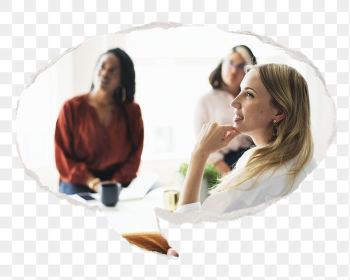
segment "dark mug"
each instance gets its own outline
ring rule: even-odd
[[[119,200],[119,195],[122,187],[120,183],[104,183],[106,184],[101,184],[100,190],[101,202],[106,206],[115,206]]]

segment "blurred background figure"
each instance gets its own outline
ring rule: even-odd
[[[210,75],[209,79],[212,89],[206,94],[200,98],[196,106],[194,123],[195,127],[195,134],[198,135],[203,125],[209,122],[216,122],[222,125],[233,124],[233,109],[230,105],[232,101],[236,98],[240,91],[240,84],[245,75],[244,66],[248,64],[254,65],[257,64],[256,58],[250,49],[244,45],[234,46],[231,52],[216,68]],[[250,137],[245,135],[239,135],[231,141],[227,148],[221,150],[210,155],[208,162],[213,163],[216,169],[223,175],[229,172],[243,153],[251,147],[253,143]]]
[[[116,48],[106,52],[98,60],[90,92],[76,96],[66,101],[61,110],[56,124],[55,137],[55,154],[56,166],[60,176],[60,192],[70,194],[85,192],[98,192],[99,184],[106,182],[120,182],[125,188],[135,178],[140,164],[143,145],[144,133],[143,122],[139,105],[134,102],[135,88],[135,72],[132,60],[123,50]]]

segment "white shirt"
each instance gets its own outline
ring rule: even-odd
[[[201,206],[200,202],[192,203],[179,206],[175,213],[184,213],[197,210],[210,212],[216,214],[223,214],[242,209],[256,206],[270,201],[286,193],[289,183],[289,178],[287,174],[292,162],[293,161],[288,162],[280,168],[272,175],[268,172],[259,179],[262,183],[250,191],[238,190],[234,188],[216,193],[208,197]],[[296,190],[305,177],[317,166],[314,158],[313,157],[304,170],[299,173],[294,183],[290,193]],[[245,152],[238,161],[236,167],[238,169],[245,167],[248,160],[253,151],[258,148],[255,147]],[[249,180],[238,187],[241,189],[248,188],[252,185],[252,180]],[[270,176],[269,180],[265,180]]]
[[[197,103],[195,110],[195,115],[194,120],[196,137],[198,135],[203,125],[204,124],[210,122],[216,122],[221,125],[226,125],[233,124],[234,108],[230,104],[234,99],[233,95],[225,91],[217,89],[213,89],[201,97]],[[249,136],[243,135],[239,135],[233,139],[226,148],[214,153],[212,153],[208,159],[208,162],[215,163],[219,161],[224,159],[224,155],[231,151],[236,151],[242,148],[249,148],[253,144],[252,140]]]

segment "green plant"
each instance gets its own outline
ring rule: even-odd
[[[207,163],[205,166],[204,171],[203,178],[207,180],[208,181],[209,189],[213,188],[214,186],[218,184],[221,177],[220,173],[218,172],[212,164]],[[179,172],[185,177],[187,173],[188,167],[188,163],[183,163],[180,167]]]

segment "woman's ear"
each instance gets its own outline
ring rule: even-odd
[[[275,114],[276,123],[278,123],[285,118],[285,116],[282,110],[279,109],[276,115]]]

